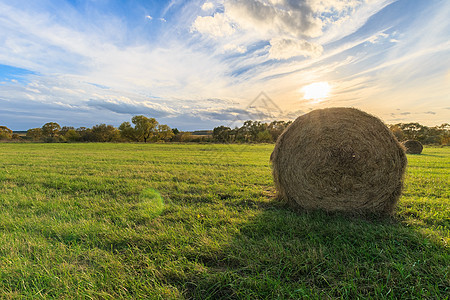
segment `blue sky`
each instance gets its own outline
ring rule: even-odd
[[[0,1],[0,123],[14,130],[25,130],[52,121],[61,125],[79,127],[105,123],[117,126],[134,115],[143,114],[180,130],[210,129],[219,125],[237,125],[247,119],[292,119],[313,109],[335,106],[356,107],[378,116],[387,123],[416,122],[432,126],[450,121],[450,0],[248,0],[166,1],[54,0]],[[267,95],[254,101],[262,91]]]

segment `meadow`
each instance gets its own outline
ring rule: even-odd
[[[269,158],[274,145],[125,144],[0,144],[0,298],[111,299],[324,299],[328,298],[425,299],[448,299],[450,294],[450,148],[425,148],[422,155],[409,155],[405,189],[394,216],[390,218],[358,217],[341,214],[297,211],[275,200]]]

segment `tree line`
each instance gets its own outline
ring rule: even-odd
[[[141,115],[132,117],[131,122],[124,122],[117,128],[111,125],[101,124],[96,125],[91,128],[84,127],[76,128],[68,126],[61,127],[57,122],[49,122],[38,128],[29,129],[26,133],[26,139],[34,141],[47,142],[145,142],[171,141],[173,137],[180,133],[176,128],[172,129],[167,125],[158,123],[155,118],[149,118]],[[20,137],[5,126],[0,126],[0,139],[6,140],[11,139],[19,139]]]
[[[212,137],[214,142],[229,143],[234,143],[251,142],[255,143],[262,142],[275,142],[278,137],[291,122],[278,121],[274,121],[270,123],[264,123],[257,121],[245,121],[242,127],[235,127],[234,129],[225,126],[221,126],[214,128]],[[415,140],[421,142],[422,144],[449,145],[450,143],[450,124],[446,123],[439,126],[429,127],[416,123],[399,123],[392,125],[388,125],[389,128],[400,142],[408,140]]]
[[[446,145],[450,145],[450,123],[445,123],[439,126],[430,127],[422,125],[418,123],[397,123],[399,124],[390,125],[389,128],[400,142],[408,140],[415,140],[420,142],[423,144],[431,144]]]
[[[215,142],[226,143],[268,143],[275,142],[280,134],[284,131],[284,129],[292,123],[292,121],[274,121],[269,123],[265,123],[258,121],[253,121],[249,120],[244,122],[241,127],[229,128],[231,127],[223,126],[215,127],[212,133],[212,137]]]
[[[26,133],[25,139],[40,142],[156,142],[205,142],[228,143],[271,143],[276,141],[278,137],[293,121],[275,121],[268,123],[249,120],[244,122],[242,126],[233,128],[226,126],[219,126],[210,131],[205,131],[199,134],[188,132],[181,132],[176,128],[172,129],[167,125],[158,123],[156,119],[141,115],[132,117],[131,122],[124,122],[117,128],[111,125],[99,124],[89,128],[83,127],[77,128],[66,126],[61,127],[58,123],[52,122],[46,123],[42,127],[29,129]],[[416,140],[424,144],[450,145],[450,124],[446,123],[439,126],[429,127],[416,123],[399,123],[388,126],[399,141]],[[0,140],[24,140],[21,136],[5,126],[0,126]]]

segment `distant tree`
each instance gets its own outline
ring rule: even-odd
[[[446,123],[444,124],[443,124],[438,127],[441,131],[440,136],[440,144],[445,145],[450,145],[450,124]]]
[[[41,140],[43,136],[42,129],[40,128],[33,128],[28,130],[27,131],[26,136],[34,141],[36,141]]]
[[[80,133],[81,133],[87,130],[89,130],[89,128],[85,127],[80,127],[75,130]]]
[[[173,128],[172,131],[174,135],[176,135],[180,133],[180,132],[177,128]]]
[[[450,141],[449,135],[450,135],[450,124],[443,124],[439,126],[429,127],[422,125],[418,123],[400,123],[389,126],[390,130],[392,131],[399,141],[412,140],[416,140],[424,144],[448,144]]]
[[[180,138],[181,142],[190,142],[192,139],[192,133],[190,132],[181,132],[181,136]]]
[[[59,131],[61,130],[61,126],[57,123],[53,122],[51,122],[44,124],[42,127],[42,133],[44,137],[54,138],[58,136]]]
[[[135,126],[136,137],[137,137],[139,141],[144,141],[144,144],[145,143],[150,140],[157,134],[157,128],[158,122],[153,118],[148,118],[142,115],[138,115],[140,116],[135,116],[132,118],[132,122]]]
[[[416,140],[420,141],[423,136],[425,130],[424,126],[418,123],[399,123],[401,124],[396,124],[402,131],[405,137],[405,139],[410,140]]]
[[[271,133],[270,134],[269,130],[266,130],[258,132],[256,140],[258,142],[263,142],[268,143],[273,142],[273,139]]]
[[[241,127],[237,128],[235,128],[233,133],[235,133],[231,135],[235,138],[233,138],[228,141],[235,141],[235,140],[239,142],[249,142],[251,139],[251,127],[252,121],[248,120],[249,121],[245,121],[243,125]]]
[[[230,138],[231,134],[232,131],[230,127],[222,126],[218,126],[213,129],[213,133],[212,133],[214,141],[222,143],[230,142]]]
[[[272,139],[273,141],[277,141],[278,138],[281,134],[292,122],[293,121],[287,121],[289,122],[283,121],[273,121],[268,125],[268,129],[271,135],[272,135]]]
[[[445,123],[437,127],[440,129],[446,131],[450,131],[450,125],[449,123]]]
[[[120,137],[120,133],[118,129],[111,125],[101,124],[92,127],[91,134],[92,132],[92,140],[90,141],[97,142],[111,142],[118,141]]]
[[[430,127],[424,126],[423,127],[422,131],[419,137],[420,142],[423,144],[440,144],[441,142],[441,135],[442,131],[440,130],[438,126],[434,127]]]
[[[80,141],[87,142],[91,141],[92,139],[92,131],[90,128],[84,127],[80,127],[76,129],[76,131],[80,137]]]
[[[405,137],[405,133],[404,135],[403,131],[398,124],[394,125],[390,125],[389,128],[397,139],[399,141],[404,141]]]
[[[138,142],[139,140],[136,133],[135,129],[131,126],[130,122],[124,122],[119,126],[119,130],[121,135],[125,140],[132,141],[136,141]]]
[[[130,122],[123,122],[119,127],[120,134],[124,140],[140,142],[155,142],[161,140],[167,141],[174,139],[172,140],[176,140],[175,135],[179,136],[179,133],[175,134],[174,131],[167,125],[159,124],[156,119],[152,118],[148,118],[142,115],[134,116],[131,120],[134,126],[134,128]],[[175,132],[180,132],[176,128]]]
[[[178,133],[174,135],[171,139],[172,142],[181,142],[181,139],[183,132],[179,131]]]
[[[75,128],[70,126],[64,126],[60,129],[59,134],[60,135],[64,135],[70,130],[75,130]]]
[[[79,132],[74,129],[69,129],[64,133],[64,137],[67,141],[72,142],[77,142],[81,140],[81,137]]]
[[[168,141],[175,135],[174,133],[168,125],[163,124],[159,124],[157,127],[157,140]]]
[[[212,139],[217,142],[237,142],[241,143],[256,142],[271,142],[276,141],[279,136],[293,121],[274,121],[270,123],[264,123],[260,121],[246,120],[241,127],[235,127],[234,129],[224,126],[219,126],[215,128],[212,133]]]
[[[258,135],[262,132],[266,131],[268,126],[266,123],[263,123],[259,121],[247,121],[249,125],[250,139],[251,142],[257,142],[258,140]]]
[[[12,138],[13,134],[13,131],[7,127],[5,126],[0,126],[0,140],[4,140],[8,139],[8,140]]]

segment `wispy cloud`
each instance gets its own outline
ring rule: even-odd
[[[85,104],[89,107],[93,107],[108,110],[119,114],[132,115],[138,115],[143,114],[150,115],[156,118],[167,117],[174,113],[173,110],[155,103],[143,102],[145,103],[138,103],[128,98],[124,97],[120,97],[115,99],[91,99]]]
[[[287,59],[298,56],[313,57],[317,57],[321,55],[323,51],[323,47],[320,45],[308,42],[304,40],[287,39],[277,38],[272,38],[270,42],[271,47],[269,51],[269,58],[274,59]]]
[[[370,18],[389,5],[395,2],[397,0],[382,0],[378,1],[355,1],[350,1],[347,7],[340,7],[341,14],[339,14],[339,18],[332,18],[327,23],[325,27],[323,36],[320,37],[317,42],[324,44],[335,42],[356,32],[367,23]],[[328,1],[337,5],[346,3],[344,1]]]

